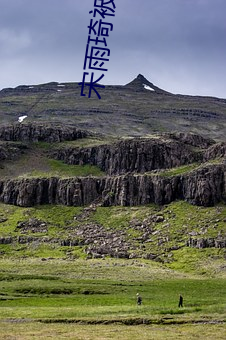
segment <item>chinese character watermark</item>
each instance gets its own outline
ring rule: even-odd
[[[98,82],[105,76],[104,72],[98,79],[94,80],[94,71],[107,72],[107,63],[109,60],[110,50],[107,46],[107,37],[109,37],[110,32],[113,31],[113,24],[104,20],[108,17],[115,17],[115,0],[94,0],[94,9],[88,13],[93,14],[93,18],[90,19],[90,23],[88,27],[89,31],[88,39],[86,47],[85,57],[83,69],[83,81],[78,85],[81,85],[81,96],[86,96],[83,90],[87,87],[89,87],[88,97],[91,98],[92,89],[101,100],[101,98],[96,88],[105,88],[105,85],[99,85]],[[89,82],[86,82],[86,77],[91,73],[85,72],[87,69],[92,70]],[[99,20],[96,19],[99,15]]]

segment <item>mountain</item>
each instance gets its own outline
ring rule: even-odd
[[[129,89],[137,91],[142,91],[147,90],[152,91],[158,94],[172,94],[156,86],[145,78],[143,75],[139,74],[134,80],[124,86],[128,89]]]
[[[172,94],[158,87],[139,74],[134,80],[124,86],[114,85],[109,85],[99,91],[101,96],[100,101],[94,92],[91,98],[81,96],[81,87],[76,83],[61,83],[53,82],[39,85],[19,86],[15,88],[4,89],[0,91],[0,111],[1,119],[0,124],[16,123],[20,117],[27,116],[23,122],[38,123],[53,123],[74,126],[80,129],[112,136],[130,137],[141,136],[148,136],[157,132],[191,132],[219,140],[225,140],[226,132],[226,99],[211,97],[180,95]]]
[[[107,86],[101,92],[102,99],[81,97],[79,84],[75,83],[52,83],[29,86],[20,86],[14,89],[5,89],[0,92],[0,112],[1,116],[0,137],[0,241],[2,256],[23,257],[27,254],[34,256],[51,257],[58,251],[80,257],[92,257],[143,258],[177,266],[178,258],[182,259],[184,269],[190,266],[190,255],[196,253],[202,260],[196,267],[203,266],[203,261],[210,263],[211,270],[222,271],[225,254],[226,239],[225,235],[226,167],[225,159],[226,155],[226,100],[217,98],[176,95],[161,89],[139,74],[133,81],[124,86]],[[202,253],[196,248],[203,248]]]
[[[112,322],[118,325],[121,321],[127,328],[124,333],[132,339],[128,334],[128,327],[144,327],[152,333],[151,323],[169,327],[183,327],[182,323],[204,323],[214,323],[214,337],[217,326],[223,329],[225,299],[223,294],[225,285],[226,211],[226,100],[217,98],[176,95],[163,90],[139,74],[134,80],[124,86],[108,86],[101,90],[102,99],[81,97],[78,83],[53,83],[25,86],[0,91],[0,259],[2,269],[0,273],[0,296],[3,333],[13,335],[8,325],[14,323],[21,336],[26,328],[29,332],[29,337],[38,323],[46,325],[47,335],[59,333],[55,326],[71,323],[70,334],[77,332],[79,324],[109,328]],[[176,297],[181,292],[185,298],[185,308],[178,310]],[[140,292],[145,306],[136,307],[136,292]]]

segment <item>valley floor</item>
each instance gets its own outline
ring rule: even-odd
[[[47,339],[62,339],[85,340],[130,340],[134,339],[141,340],[162,340],[169,339],[167,340],[187,339],[185,340],[195,339],[224,340],[226,333],[226,326],[222,324],[196,324],[165,326],[148,325],[136,326],[108,325],[96,325],[58,324],[44,325],[40,323],[35,323],[31,322],[27,323],[16,323],[0,322],[1,332],[0,339],[32,340]]]
[[[224,339],[226,334],[226,293],[225,288],[226,282],[224,278],[211,278],[207,276],[180,272],[169,269],[163,265],[152,261],[142,260],[104,259],[78,260],[27,258],[1,258],[0,263],[1,272],[0,277],[0,322],[1,330],[0,339],[86,339],[98,340],[117,339],[194,339]],[[142,306],[136,306],[136,292],[141,294],[143,301]],[[178,308],[178,297],[181,293],[184,298],[184,308]]]

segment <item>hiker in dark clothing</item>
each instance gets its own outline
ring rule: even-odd
[[[178,307],[183,307],[183,299],[182,295],[179,295],[179,302]]]
[[[141,305],[142,303],[142,298],[139,294],[138,292],[137,295],[137,305]]]

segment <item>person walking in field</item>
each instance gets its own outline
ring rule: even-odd
[[[180,307],[178,308],[183,307],[183,298],[181,294],[179,296],[179,302],[178,307]]]
[[[142,303],[142,298],[138,292],[137,294],[137,304],[139,307]]]

